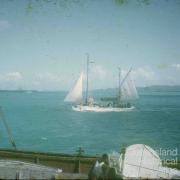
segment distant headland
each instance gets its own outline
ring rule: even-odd
[[[180,85],[150,85],[152,86],[137,87],[137,90],[139,91],[143,91],[160,92],[180,92]],[[52,91],[57,91],[66,92],[66,90],[28,90],[22,89],[12,90],[4,89],[0,89],[0,92],[26,92],[30,93],[35,92]],[[107,91],[105,92],[111,91],[115,91],[118,89],[116,88],[108,88],[104,89],[95,89],[90,91],[96,92],[98,92],[96,93],[101,92],[101,93]]]

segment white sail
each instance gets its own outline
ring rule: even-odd
[[[120,99],[120,100],[125,101],[134,100],[138,98],[138,94],[134,83],[131,77],[131,73],[130,73],[126,76],[128,77],[125,77],[124,81],[121,86]]]
[[[64,100],[66,102],[74,102],[78,103],[82,101],[82,88],[83,78],[83,74],[82,72],[79,78],[76,82],[72,89],[70,91],[67,95]]]

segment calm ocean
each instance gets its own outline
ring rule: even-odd
[[[17,145],[17,148],[21,150],[37,151],[63,153],[69,153],[74,154],[79,147],[81,147],[85,150],[85,154],[90,155],[101,154],[106,152],[119,151],[122,146],[138,143],[142,143],[150,146],[156,150],[163,149],[171,149],[180,148],[180,92],[155,92],[141,93],[139,99],[136,104],[136,110],[129,112],[96,113],[80,112],[76,112],[72,111],[71,106],[62,102],[65,95],[65,92],[35,92],[31,93],[21,92],[0,92],[0,104],[4,111],[7,120]],[[2,121],[0,121],[0,148],[12,148],[8,140],[8,136]]]

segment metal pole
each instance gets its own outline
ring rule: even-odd
[[[118,100],[120,104],[121,92],[121,69],[122,68],[118,67],[119,73],[119,93],[118,91],[119,95],[118,97],[120,98]]]
[[[89,81],[88,83],[89,79],[89,54],[87,54],[87,71],[86,69],[87,73],[86,71],[87,75],[87,79],[86,92],[86,97],[85,102],[87,105],[88,101],[88,89],[89,83],[88,85]]]
[[[1,106],[0,109],[0,115],[3,122],[8,133],[10,143],[11,143],[15,150],[17,150],[16,145],[10,130],[7,123],[3,112]]]
[[[122,86],[128,76],[132,70],[132,68],[130,68],[130,69],[120,84],[120,86]]]

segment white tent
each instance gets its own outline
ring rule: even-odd
[[[110,154],[109,157],[110,166],[115,168],[117,174],[121,174],[124,178],[141,178],[156,179],[163,178],[167,179],[174,178],[180,178],[180,171],[178,170],[162,166],[161,160],[157,153],[151,148],[149,146],[142,144],[136,144],[130,146],[126,148],[125,153],[121,154],[117,153]]]

